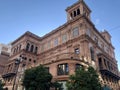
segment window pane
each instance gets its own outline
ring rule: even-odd
[[[73,29],[73,37],[77,37],[79,35],[79,31],[78,27],[77,27]]]
[[[54,41],[54,46],[57,46],[58,44],[58,39],[57,37]]]
[[[91,59],[92,60],[94,60],[94,51],[93,47],[90,47]]]
[[[69,70],[68,65],[67,63],[63,64],[59,64],[57,68],[59,68],[57,70],[59,71],[57,71],[58,75],[68,75]]]
[[[79,54],[80,52],[79,48],[76,48],[75,50],[75,54]]]
[[[76,64],[76,69],[75,67],[76,70],[84,68],[82,67],[84,66],[80,64]]]
[[[65,34],[63,35],[62,36],[62,41],[63,43],[67,41],[67,35]]]

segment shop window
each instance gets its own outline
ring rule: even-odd
[[[60,75],[68,75],[69,71],[68,64],[66,63],[64,64],[59,64],[57,67],[57,71],[58,69],[57,74]]]
[[[83,69],[83,65],[79,64],[76,64],[75,66],[75,70],[82,69]]]

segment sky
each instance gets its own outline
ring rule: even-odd
[[[67,21],[65,8],[66,9],[69,6],[79,0],[0,0],[0,43],[4,43],[7,44],[13,41],[19,37],[27,31],[30,31],[37,35],[42,36],[48,33],[53,30],[62,25]],[[92,10],[91,17],[92,22],[94,23],[96,28],[100,31],[106,30],[111,34],[112,38],[112,43],[115,48],[115,55],[118,62],[119,71],[120,69],[120,26],[120,0],[85,0],[85,1],[91,10]]]

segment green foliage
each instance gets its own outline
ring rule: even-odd
[[[40,65],[40,66],[26,70],[25,73],[23,81],[23,86],[25,86],[26,90],[49,90],[51,83],[52,75],[48,72],[44,66]]]
[[[52,87],[56,88],[54,89],[57,90],[64,90],[60,87],[62,87],[62,84],[61,84],[56,81],[57,82],[52,83]]]
[[[0,79],[0,90],[5,90],[3,89],[4,85]]]
[[[95,68],[89,67],[88,70],[86,70],[79,68],[81,69],[76,70],[75,74],[70,76],[69,79],[69,80],[66,85],[68,89],[69,90],[101,90],[101,85],[99,81],[98,76],[95,70],[93,69]]]

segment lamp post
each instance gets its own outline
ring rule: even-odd
[[[15,72],[15,76],[13,84],[12,90],[15,90],[16,80],[16,79],[18,72],[19,66],[23,59],[22,58],[20,54],[20,57],[15,60],[16,70]]]

